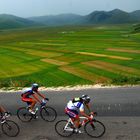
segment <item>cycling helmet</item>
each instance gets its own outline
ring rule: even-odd
[[[89,103],[90,101],[90,97],[87,95],[82,95],[81,98],[82,99],[84,103]]]
[[[38,85],[37,83],[33,83],[32,85],[32,89],[35,90],[37,90],[39,86]]]

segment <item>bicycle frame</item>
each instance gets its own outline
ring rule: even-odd
[[[75,127],[73,128],[76,128],[71,118],[69,118],[64,128],[65,131],[73,131],[74,129],[69,127],[68,125],[71,124],[73,124],[71,125]],[[83,127],[84,125],[86,120],[87,123],[88,119],[88,118],[82,116],[78,118],[80,118],[80,120],[83,119],[82,124]],[[83,122],[84,122],[84,123],[83,124]]]
[[[2,121],[3,118],[6,123],[7,119],[7,118],[2,116],[0,118],[0,124]]]
[[[42,108],[46,106],[47,102],[48,101],[44,102],[44,105],[42,107],[41,105],[39,106],[38,107],[36,103],[34,107],[35,109],[35,114],[32,116],[36,115],[40,108]],[[30,106],[27,106],[27,110],[29,107]],[[39,103],[38,101],[37,103]]]

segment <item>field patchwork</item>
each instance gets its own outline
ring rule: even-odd
[[[123,48],[109,48],[106,50],[111,51],[121,52],[130,53],[135,53],[140,54],[140,50],[134,50],[126,48],[125,49]]]
[[[59,44],[61,43],[57,44],[59,43],[55,43],[41,42],[20,42],[20,44],[25,45],[43,45],[56,46],[66,46],[66,44]]]
[[[1,56],[1,65],[0,74],[0,78],[14,77],[17,76],[32,74],[34,72],[35,72],[39,71],[41,67],[38,66],[40,65],[36,66],[35,64],[27,63],[26,64],[21,62],[16,58],[9,56],[8,58],[5,56],[1,55],[0,58]],[[4,64],[6,63],[7,65]]]
[[[36,82],[44,86],[62,86],[77,85],[102,83],[104,84],[140,84],[140,34],[131,34],[130,29],[132,25],[94,26],[81,26],[57,27],[51,28],[47,27],[39,28],[34,28],[11,30],[0,31],[0,59],[2,63],[0,65],[0,88],[6,86],[14,86],[10,83],[17,83],[21,86],[27,86],[31,83]]]
[[[78,54],[86,55],[98,57],[103,57],[115,59],[124,60],[132,60],[133,58],[124,57],[118,56],[108,55],[104,54],[100,54],[87,52],[75,52]]]
[[[62,66],[64,67],[60,67],[59,69],[66,72],[70,73],[79,77],[93,82],[94,83],[103,83],[108,81],[106,80],[110,80],[108,78],[97,75],[82,69],[76,67],[68,66]]]
[[[44,58],[46,59],[41,59],[41,61],[52,64],[60,66],[63,65],[68,65],[69,63],[56,60],[52,59]]]
[[[92,67],[94,67],[100,69],[106,70],[111,72],[120,74],[124,75],[128,75],[127,76],[131,74],[133,75],[137,75],[140,76],[140,70],[124,66],[116,64],[108,63],[110,62],[96,61],[91,61],[87,62],[82,62],[82,64]]]
[[[29,50],[25,53],[30,54],[35,56],[44,57],[51,58],[52,57],[61,56],[62,54],[63,53],[51,52],[47,52],[43,51],[45,52],[41,51],[33,50]]]

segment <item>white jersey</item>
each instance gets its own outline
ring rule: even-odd
[[[74,104],[71,100],[67,103],[67,108],[71,110],[76,110],[76,111],[80,110],[84,110],[84,106],[83,103],[79,102],[75,102]]]
[[[28,88],[24,89],[20,92],[22,93],[23,93],[23,94],[32,90],[32,88]]]
[[[23,93],[21,95],[23,96],[24,94],[24,97],[28,98],[32,95],[36,93],[36,92],[31,89],[33,88],[28,88],[24,89],[21,93]]]

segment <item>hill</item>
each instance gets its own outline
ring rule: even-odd
[[[130,13],[130,15],[136,18],[139,18],[140,20],[140,10],[136,10],[136,11]]]
[[[84,16],[73,14],[62,14],[58,15],[42,16],[37,17],[23,18],[12,15],[2,14],[0,16],[0,30],[3,29],[8,29],[25,27],[38,26],[44,25],[49,26],[54,26],[73,25],[83,25],[90,24],[88,25],[97,24],[123,24],[128,23],[126,24],[133,23],[139,23],[140,21],[140,10],[137,10],[129,13],[121,10],[119,9],[115,9],[111,11],[95,11],[89,14]]]
[[[62,14],[58,15],[46,16],[35,17],[31,17],[27,19],[32,20],[36,22],[45,24],[49,26],[55,26],[64,25],[81,24],[83,20],[83,16],[78,15],[74,14]]]
[[[53,26],[68,25],[73,25],[77,24],[81,25],[86,24],[117,24],[132,23],[136,23],[140,21],[140,10],[135,11],[130,13],[123,11],[119,9],[115,9],[111,11],[95,11],[89,14],[90,15],[83,16],[72,14],[64,14],[52,16],[47,16],[35,17],[31,17],[27,19],[32,20],[36,22],[45,24],[49,26]]]
[[[23,27],[36,26],[40,24],[35,23],[35,22],[28,19],[23,18],[11,15],[5,14],[0,14],[0,29],[6,29],[19,28]]]
[[[118,9],[113,10],[108,12],[104,11],[96,11],[86,16],[86,22],[90,24],[117,24],[130,23],[134,23],[138,21],[140,21],[140,19],[136,17],[135,17],[129,13],[126,12]]]

